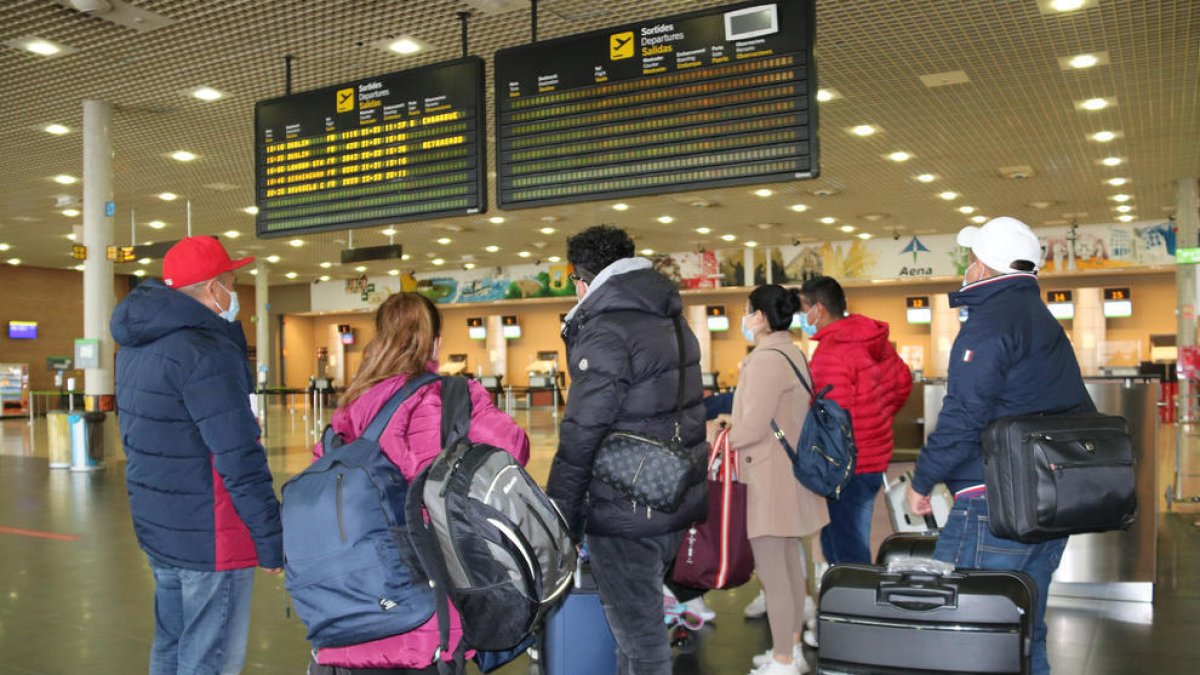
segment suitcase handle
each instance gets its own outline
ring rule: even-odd
[[[905,587],[885,587],[880,589],[880,603],[894,606],[901,609],[912,611],[927,611],[944,607],[951,607],[955,605],[956,593],[954,589],[941,587],[927,588]]]

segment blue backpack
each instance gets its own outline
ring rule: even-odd
[[[837,403],[825,397],[833,386],[828,385],[816,393],[793,361],[783,351],[771,349],[783,355],[810,396],[810,407],[795,450],[774,420],[770,422],[771,429],[792,461],[795,477],[807,488],[815,493],[836,500],[854,474],[857,452],[853,436],[850,414]]]
[[[308,629],[307,638],[315,648],[356,644],[407,632],[427,622],[434,614],[436,605],[432,590],[412,548],[406,521],[405,503],[410,484],[382,450],[378,439],[402,403],[421,387],[439,379],[428,372],[409,381],[388,400],[359,438],[346,443],[328,426],[322,438],[324,456],[282,486],[282,513],[285,585],[294,602],[296,613]]]

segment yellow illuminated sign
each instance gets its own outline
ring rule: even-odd
[[[635,41],[633,32],[629,31],[610,35],[610,60],[620,60],[634,57]]]
[[[354,91],[353,87],[337,90],[336,95],[336,113],[353,112],[355,106]]]

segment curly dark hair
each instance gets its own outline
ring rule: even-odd
[[[589,228],[578,234],[569,238],[567,242],[567,259],[574,267],[576,273],[585,281],[590,282],[602,271],[617,260],[634,256],[634,242],[624,230],[610,225],[598,225]]]

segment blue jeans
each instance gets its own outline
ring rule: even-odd
[[[1047,627],[1044,620],[1051,577],[1061,561],[1068,538],[1057,539],[1037,544],[1027,544],[997,537],[990,530],[987,496],[975,496],[956,500],[938,540],[934,555],[935,559],[952,563],[959,569],[1006,570],[1027,572],[1033,579],[1037,589],[1036,605],[1033,624],[1032,671],[1033,675],[1046,675],[1050,673],[1046,644]]]
[[[830,565],[851,563],[872,564],[869,538],[875,498],[883,483],[883,473],[854,474],[843,490],[838,500],[827,500],[830,523],[821,530],[820,539],[824,556]]]
[[[244,663],[248,637],[254,568],[225,571],[199,571],[175,567],[148,556],[156,583],[155,604],[156,630],[150,658],[150,675],[237,675]]]

